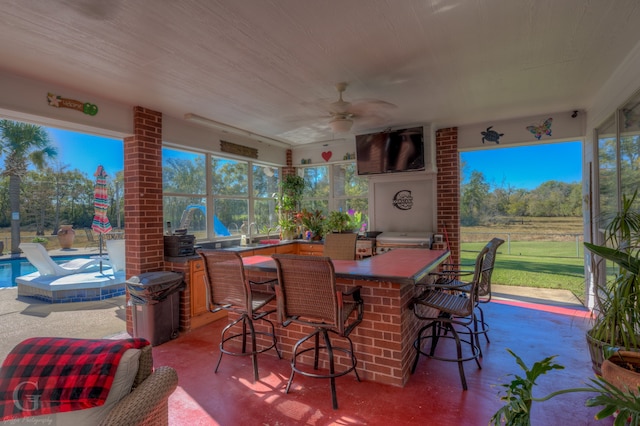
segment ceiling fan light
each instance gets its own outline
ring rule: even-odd
[[[345,118],[333,118],[329,123],[331,128],[334,133],[344,133],[349,132],[353,124],[353,120]]]

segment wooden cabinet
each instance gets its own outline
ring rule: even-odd
[[[207,291],[205,281],[204,261],[200,259],[189,261],[189,268],[190,280],[189,278],[190,294],[191,328],[194,329],[222,318],[226,318],[227,314],[224,310],[214,313],[210,312],[207,305]]]
[[[275,248],[275,252],[277,253],[290,254],[297,254],[298,252],[297,248],[298,244],[288,244],[286,245],[280,246],[276,246]]]
[[[324,245],[320,244],[298,243],[298,254],[302,255],[315,256],[322,256],[324,249]]]
[[[276,253],[276,248],[272,246],[273,247],[267,247],[256,249],[253,251],[254,255],[269,256],[275,253]]]
[[[207,296],[204,278],[204,265],[203,260],[194,260],[190,262],[190,283],[191,305],[191,316],[193,317],[208,312],[207,303]]]

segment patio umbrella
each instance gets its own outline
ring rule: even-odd
[[[102,165],[99,165],[94,175],[96,177],[96,181],[94,189],[94,216],[91,229],[99,234],[99,247],[100,259],[102,259],[102,239],[103,235],[111,231],[112,227],[107,216],[108,201],[106,180],[107,174]],[[100,272],[102,272],[102,260],[100,260]]]

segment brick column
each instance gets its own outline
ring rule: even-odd
[[[295,167],[293,167],[292,158],[292,151],[293,150],[289,149],[286,152],[286,167],[282,167],[282,177],[289,175],[295,175],[296,171]]]
[[[137,106],[134,110],[134,135],[124,139],[124,186],[126,253],[126,268],[127,278],[146,272],[162,270],[164,265],[163,238],[162,159],[162,113]],[[127,330],[131,335],[133,330],[131,310],[127,308]]]
[[[440,129],[436,131],[437,190],[437,227],[439,233],[447,236],[450,250],[451,250],[451,263],[459,263],[460,257],[460,179],[459,156],[457,147],[458,135],[457,127]]]

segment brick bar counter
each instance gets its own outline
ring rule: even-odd
[[[444,250],[408,249],[396,249],[387,253],[362,260],[350,261],[334,260],[338,288],[344,290],[357,285],[362,286],[361,294],[364,301],[364,319],[351,334],[358,363],[358,371],[361,379],[399,386],[403,386],[409,380],[411,365],[415,355],[413,345],[420,323],[414,316],[408,305],[415,292],[415,284],[424,278],[440,264],[449,257],[449,252]],[[308,327],[294,324],[283,327],[275,320],[278,346],[282,350],[284,359],[291,359],[293,345],[312,330]],[[268,256],[248,256],[243,259],[247,273],[247,278],[258,281],[276,277],[275,262]]]

